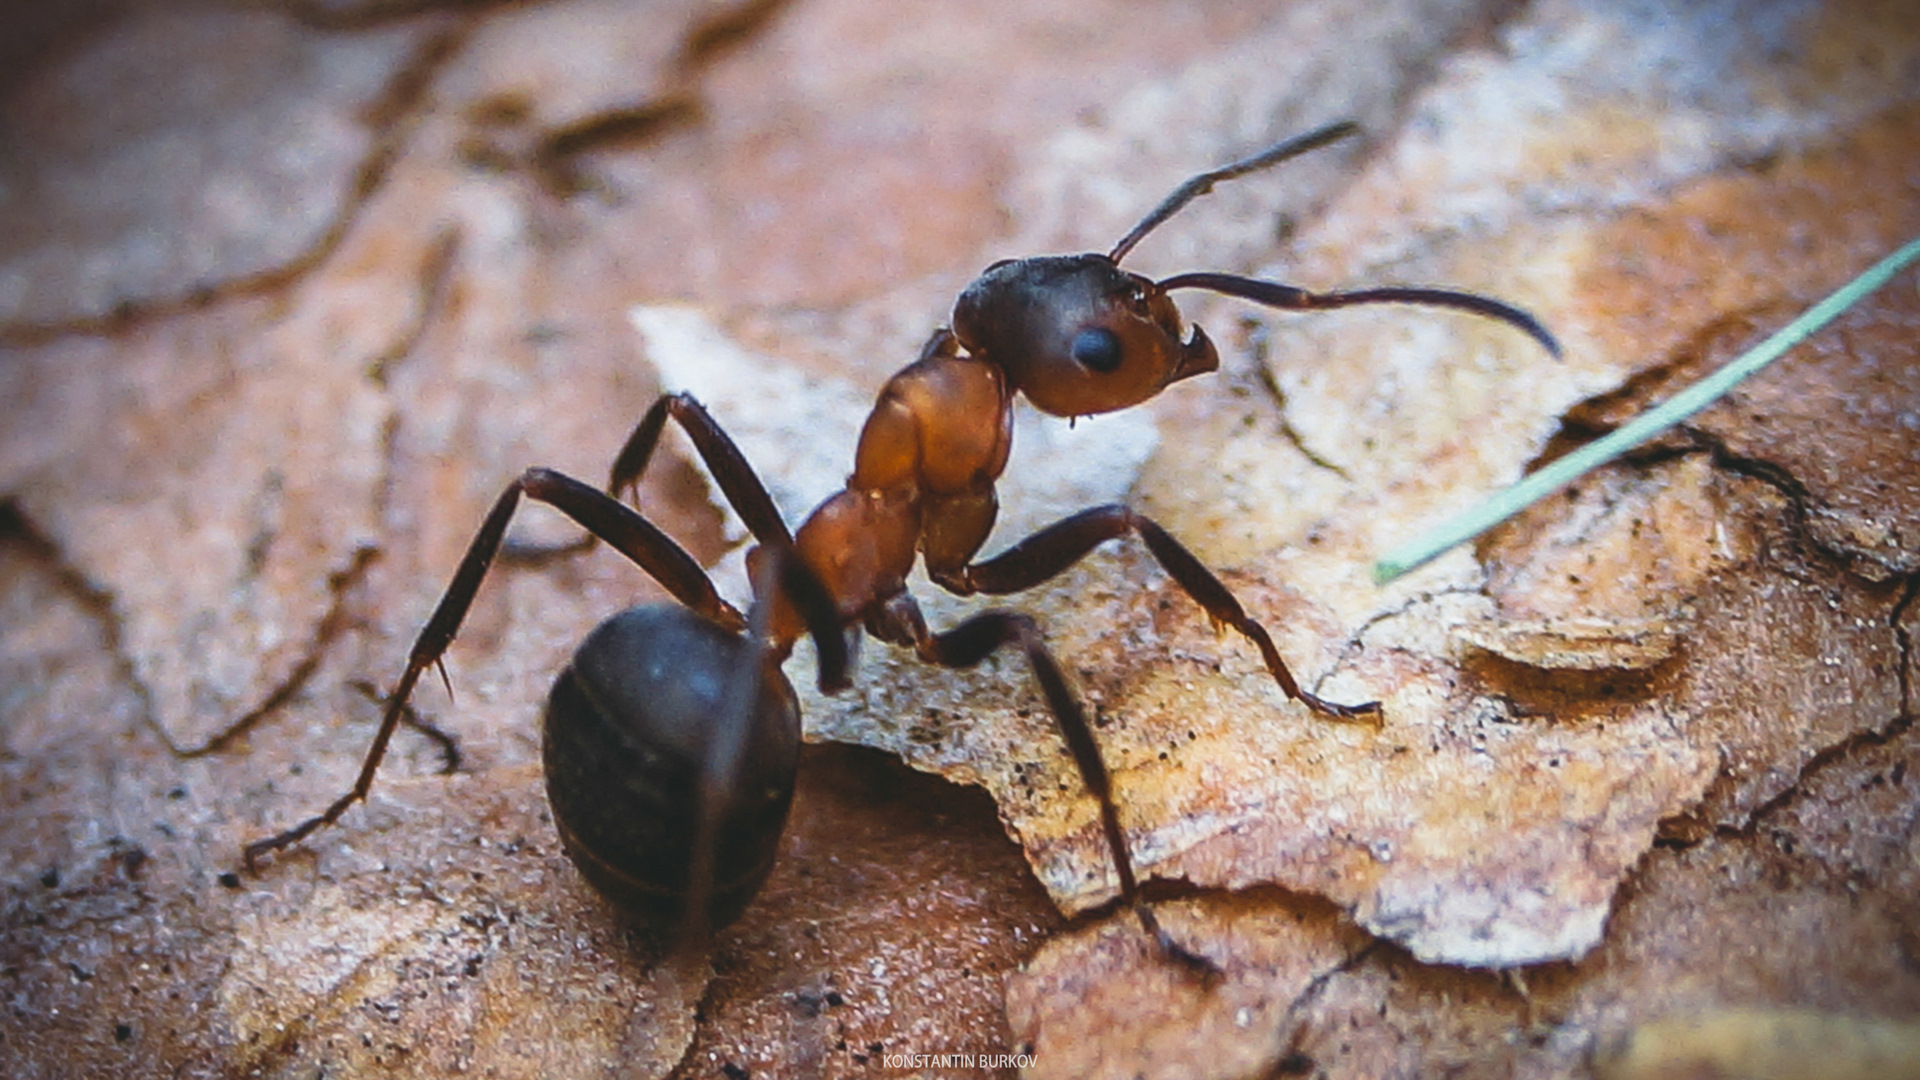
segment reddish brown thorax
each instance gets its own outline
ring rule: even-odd
[[[871,607],[903,591],[915,557],[923,557],[931,578],[957,592],[969,592],[964,571],[990,534],[998,510],[995,483],[1005,470],[1011,446],[1011,405],[1015,393],[1024,393],[1042,410],[1065,418],[1114,411],[1148,400],[1176,380],[1216,370],[1219,360],[1211,342],[1198,327],[1183,341],[1181,315],[1165,291],[1148,279],[1122,270],[1104,255],[1038,257],[994,264],[962,293],[953,312],[953,329],[937,331],[917,360],[888,379],[862,429],[847,486],[816,508],[795,534],[795,548],[836,599],[843,620],[856,623]],[[777,602],[772,631],[782,655],[806,629],[796,610],[783,598]]]

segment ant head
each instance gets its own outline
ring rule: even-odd
[[[1343,138],[1358,129],[1343,121],[1282,143],[1258,155],[1189,179],[1143,219],[1106,255],[1051,256],[999,262],[991,266],[962,293],[953,311],[952,330],[961,345],[1005,370],[1011,389],[1022,391],[1043,411],[1065,417],[1103,413],[1142,403],[1179,379],[1216,370],[1219,362],[1213,345],[1198,326],[1182,341],[1180,314],[1167,294],[1168,286],[1120,269],[1118,263],[1148,233],[1214,185]],[[1196,283],[1182,280],[1177,287],[1193,287]]]
[[[1339,121],[1284,141],[1250,157],[1190,178],[1153,209],[1106,255],[1049,256],[997,262],[963,291],[953,311],[952,330],[962,347],[1005,370],[1010,389],[1022,391],[1043,411],[1065,417],[1103,413],[1142,403],[1177,380],[1218,369],[1218,357],[1212,344],[1197,325],[1183,342],[1180,314],[1167,294],[1173,289],[1198,288],[1284,310],[1318,310],[1372,303],[1422,304],[1458,310],[1508,323],[1531,336],[1556,357],[1558,342],[1533,316],[1508,304],[1475,294],[1433,288],[1393,287],[1326,293],[1224,273],[1185,273],[1156,282],[1121,269],[1118,264],[1142,238],[1219,183],[1257,171],[1357,133],[1356,124]]]
[[[996,263],[969,285],[956,302],[951,326],[962,347],[1002,367],[1011,388],[1025,393],[1038,409],[1067,418],[1109,412],[1148,400],[1174,381],[1218,369],[1214,345],[1198,327],[1183,341],[1180,314],[1165,290],[1150,280],[1120,269],[1108,255],[1087,254],[1074,256],[1046,256]]]

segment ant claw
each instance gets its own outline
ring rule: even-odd
[[[1311,710],[1327,718],[1338,721],[1363,723],[1377,728],[1384,727],[1384,715],[1380,701],[1371,701],[1355,705],[1347,705],[1329,701],[1301,691],[1300,700]]]
[[[1198,981],[1203,989],[1210,991],[1218,987],[1225,978],[1225,971],[1211,959],[1180,944],[1160,924],[1148,905],[1143,902],[1136,905],[1135,912],[1148,936],[1161,956],[1175,963],[1190,977]]]

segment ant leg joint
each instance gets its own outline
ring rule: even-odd
[[[903,591],[875,605],[868,612],[865,622],[867,632],[878,640],[901,647],[913,648],[923,661],[934,662],[932,637],[917,603],[910,593]]]
[[[969,566],[962,566],[955,568],[928,568],[929,579],[946,591],[955,596],[964,597],[976,595],[981,590],[974,580]]]

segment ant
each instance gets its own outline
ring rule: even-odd
[[[1447,307],[1511,324],[1558,356],[1556,340],[1528,313],[1487,297],[1439,289],[1395,287],[1324,293],[1223,273],[1185,273],[1157,282],[1118,267],[1141,238],[1214,186],[1356,134],[1353,122],[1326,125],[1183,183],[1106,254],[1044,256],[995,262],[958,296],[949,326],[935,330],[916,360],[889,378],[861,430],[849,480],[791,533],[743,453],[690,394],[662,395],[624,442],[604,491],[547,468],[530,468],[501,493],[412,649],[354,786],[314,818],[244,848],[245,864],[297,843],[365,797],[421,673],[442,662],[524,496],[557,507],[587,531],[566,553],[605,541],[662,584],[680,604],[632,607],[595,627],[556,680],[544,713],[542,747],[548,797],[563,847],[589,882],[622,909],[696,947],[745,909],[771,869],[793,791],[800,733],[797,699],[780,666],[803,633],[816,641],[818,686],[828,694],[849,684],[849,641],[860,629],[938,666],[969,669],[1006,646],[1022,651],[1099,813],[1122,899],[1163,954],[1206,974],[1218,968],[1172,941],[1140,892],[1106,768],[1086,716],[1031,616],[991,609],[942,632],[930,631],[904,580],[918,557],[934,583],[957,595],[1020,593],[1055,577],[1104,542],[1132,533],[1216,625],[1230,626],[1254,645],[1280,689],[1326,719],[1378,722],[1379,703],[1337,704],[1299,686],[1269,636],[1214,574],[1157,523],[1119,503],[1065,517],[984,562],[973,561],[997,516],[995,485],[1009,459],[1012,399],[1022,393],[1041,411],[1067,418],[1125,409],[1219,366],[1215,346],[1196,325],[1186,337],[1170,291],[1198,287],[1278,309],[1312,311],[1379,302]],[[747,554],[753,600],[745,614],[722,598],[693,557],[628,504],[670,418],[683,430],[757,543]]]

